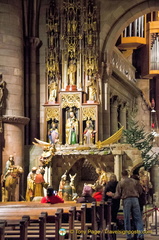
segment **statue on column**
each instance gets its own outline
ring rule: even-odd
[[[70,109],[70,116],[66,121],[66,144],[74,144],[78,143],[78,122],[77,118],[76,118],[74,113],[72,109]]]

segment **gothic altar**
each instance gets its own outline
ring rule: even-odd
[[[100,88],[101,80],[98,71],[99,66],[98,57],[98,36],[99,32],[98,13],[98,7],[91,1],[85,1],[85,3],[81,3],[81,1],[63,1],[63,5],[59,6],[59,1],[50,1],[50,5],[46,12],[47,43],[46,56],[46,87],[47,93],[46,102],[44,103],[46,124],[46,135],[47,135],[51,128],[50,136],[45,136],[48,141],[56,142],[57,140],[61,144],[74,144],[95,143],[98,139],[98,113],[100,102]],[[88,130],[90,130],[87,135],[84,136],[84,132]]]

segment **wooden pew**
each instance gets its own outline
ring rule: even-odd
[[[0,212],[3,218],[7,220],[8,226],[12,226],[12,230],[18,224],[20,224],[20,220],[22,220],[22,216],[28,214],[30,218],[30,225],[27,226],[27,235],[29,236],[31,233],[31,227],[35,234],[35,235],[40,236],[42,240],[48,236],[48,239],[51,239],[51,235],[53,232],[57,234],[55,239],[64,238],[63,236],[59,236],[59,232],[60,227],[66,228],[67,234],[65,237],[67,237],[72,240],[76,239],[77,235],[81,237],[81,239],[86,240],[87,238],[88,228],[89,230],[89,237],[94,240],[96,240],[100,235],[100,240],[105,240],[105,231],[102,231],[107,228],[109,222],[110,216],[104,215],[104,210],[105,206],[104,203],[81,204],[81,203],[70,202],[57,204],[48,204],[19,202],[15,204],[9,203],[0,203]],[[62,216],[67,215],[68,220],[67,223],[63,223],[62,218],[58,222],[58,228],[56,224],[56,230],[55,227],[55,217],[57,209],[58,208],[62,209]],[[91,223],[86,223],[86,212],[89,209],[91,216]],[[79,211],[81,215],[81,222],[75,220],[75,212]],[[45,218],[42,218],[41,213],[42,208],[47,213],[46,220],[46,225],[45,222]],[[49,223],[49,219],[52,217],[54,224]],[[99,215],[99,227],[97,220],[97,215]],[[33,221],[35,225],[33,230]],[[108,208],[106,211],[109,213]],[[7,211],[5,210],[7,206]]]
[[[46,228],[48,220],[47,217],[47,213],[42,212],[38,220],[35,220],[31,221],[29,216],[23,216],[22,220],[19,223],[19,228],[16,228],[9,230],[6,228],[4,231],[4,240],[6,239],[7,240],[15,239],[20,240],[44,240],[48,239],[55,240],[63,240],[64,238],[64,236],[60,236],[59,233],[59,229],[61,228],[62,212],[64,210],[60,209],[57,209],[55,216],[49,216],[50,219],[51,217],[52,222],[54,225],[55,226],[50,229],[50,226],[48,229],[48,232]]]
[[[14,240],[12,239],[16,240],[14,239],[21,240],[27,240],[27,228],[28,222],[26,220],[23,220],[19,221],[19,229],[18,231],[14,229],[15,230],[11,229],[12,230],[7,230],[7,223],[4,228],[3,237],[2,239],[5,240],[12,240],[10,239]]]
[[[5,231],[6,221],[1,221],[0,224],[0,240],[5,240]]]

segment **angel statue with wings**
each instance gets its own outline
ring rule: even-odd
[[[56,151],[55,146],[56,145],[43,141],[42,141],[36,138],[34,138],[36,142],[33,142],[33,144],[37,146],[42,148],[43,149],[43,153],[41,154],[40,161],[41,161],[43,166],[47,165],[51,160],[54,155],[55,151]]]

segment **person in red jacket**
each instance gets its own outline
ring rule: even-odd
[[[102,201],[103,197],[103,186],[101,185],[97,185],[96,190],[93,194],[93,196],[92,197],[96,199],[97,203],[98,202]]]
[[[42,198],[41,201],[41,203],[49,203],[53,204],[60,203],[64,203],[64,200],[60,197],[59,196],[54,194],[54,189],[52,187],[48,187],[47,190],[47,196]]]

